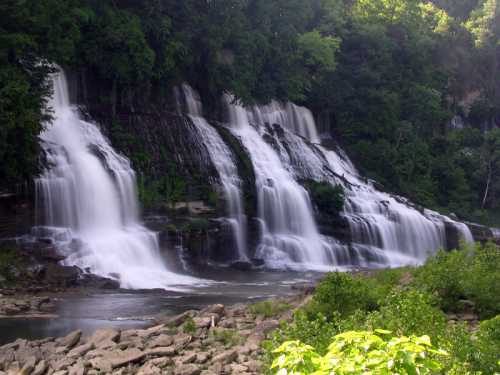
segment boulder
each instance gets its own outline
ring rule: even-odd
[[[66,336],[55,341],[62,347],[64,347],[68,350],[74,347],[80,340],[82,334],[82,330],[77,330],[70,333]]]
[[[213,357],[212,360],[213,363],[217,363],[226,364],[232,362],[236,359],[238,354],[237,353],[235,349],[231,349],[223,352]]]
[[[88,340],[89,343],[93,343],[96,347],[98,347],[100,343],[108,341],[117,342],[119,341],[121,335],[121,331],[113,329],[98,329]]]
[[[186,364],[179,366],[174,369],[174,374],[177,375],[197,375],[201,373],[201,370],[197,365],[193,364]]]

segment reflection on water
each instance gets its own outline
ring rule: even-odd
[[[123,329],[140,328],[151,324],[151,320],[158,315],[174,315],[189,309],[200,308],[208,304],[221,303],[226,305],[294,294],[293,285],[310,282],[318,278],[320,274],[310,273],[270,272],[241,272],[230,269],[213,268],[203,271],[203,278],[215,280],[213,284],[200,287],[184,293],[158,290],[150,291],[124,291],[102,292],[86,295],[70,295],[62,297],[56,302],[56,314],[60,317],[53,319],[0,319],[0,344],[10,342],[18,338],[37,339],[64,335],[76,329],[81,329],[86,335],[100,328],[119,328]]]

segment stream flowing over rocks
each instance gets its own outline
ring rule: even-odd
[[[199,311],[190,310],[173,317],[158,318],[156,325],[146,329],[119,330],[115,329],[101,329],[86,337],[78,329],[63,337],[31,341],[19,339],[0,348],[0,375],[9,374],[36,375],[133,374],[211,375],[216,374],[260,374],[262,364],[259,358],[261,351],[260,344],[267,334],[279,326],[279,321],[290,319],[292,309],[299,307],[308,296],[302,294],[276,303],[285,302],[291,306],[289,310],[275,316],[268,318],[254,314],[247,305],[240,304],[229,307],[219,304],[211,305]]]

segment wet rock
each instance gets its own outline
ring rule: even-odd
[[[241,271],[248,271],[252,269],[252,263],[247,261],[238,261],[231,263],[230,267]]]
[[[81,271],[78,267],[72,266],[62,266],[58,264],[47,264],[44,274],[44,280],[50,284],[60,285],[65,287],[76,286],[81,273]]]

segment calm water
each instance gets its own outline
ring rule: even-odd
[[[199,308],[216,302],[228,305],[243,302],[257,301],[261,299],[291,295],[297,293],[292,289],[293,285],[307,283],[317,279],[321,275],[316,273],[304,273],[260,271],[244,272],[223,268],[210,268],[197,275],[213,282],[179,292],[159,291],[119,291],[94,293],[87,295],[72,295],[60,297],[56,302],[56,310],[57,318],[49,319],[0,319],[0,345],[19,338],[34,339],[64,335],[76,329],[81,329],[86,333],[90,333],[100,328],[111,327],[126,329],[143,327],[151,324],[151,320],[158,315],[173,315],[194,308]]]

